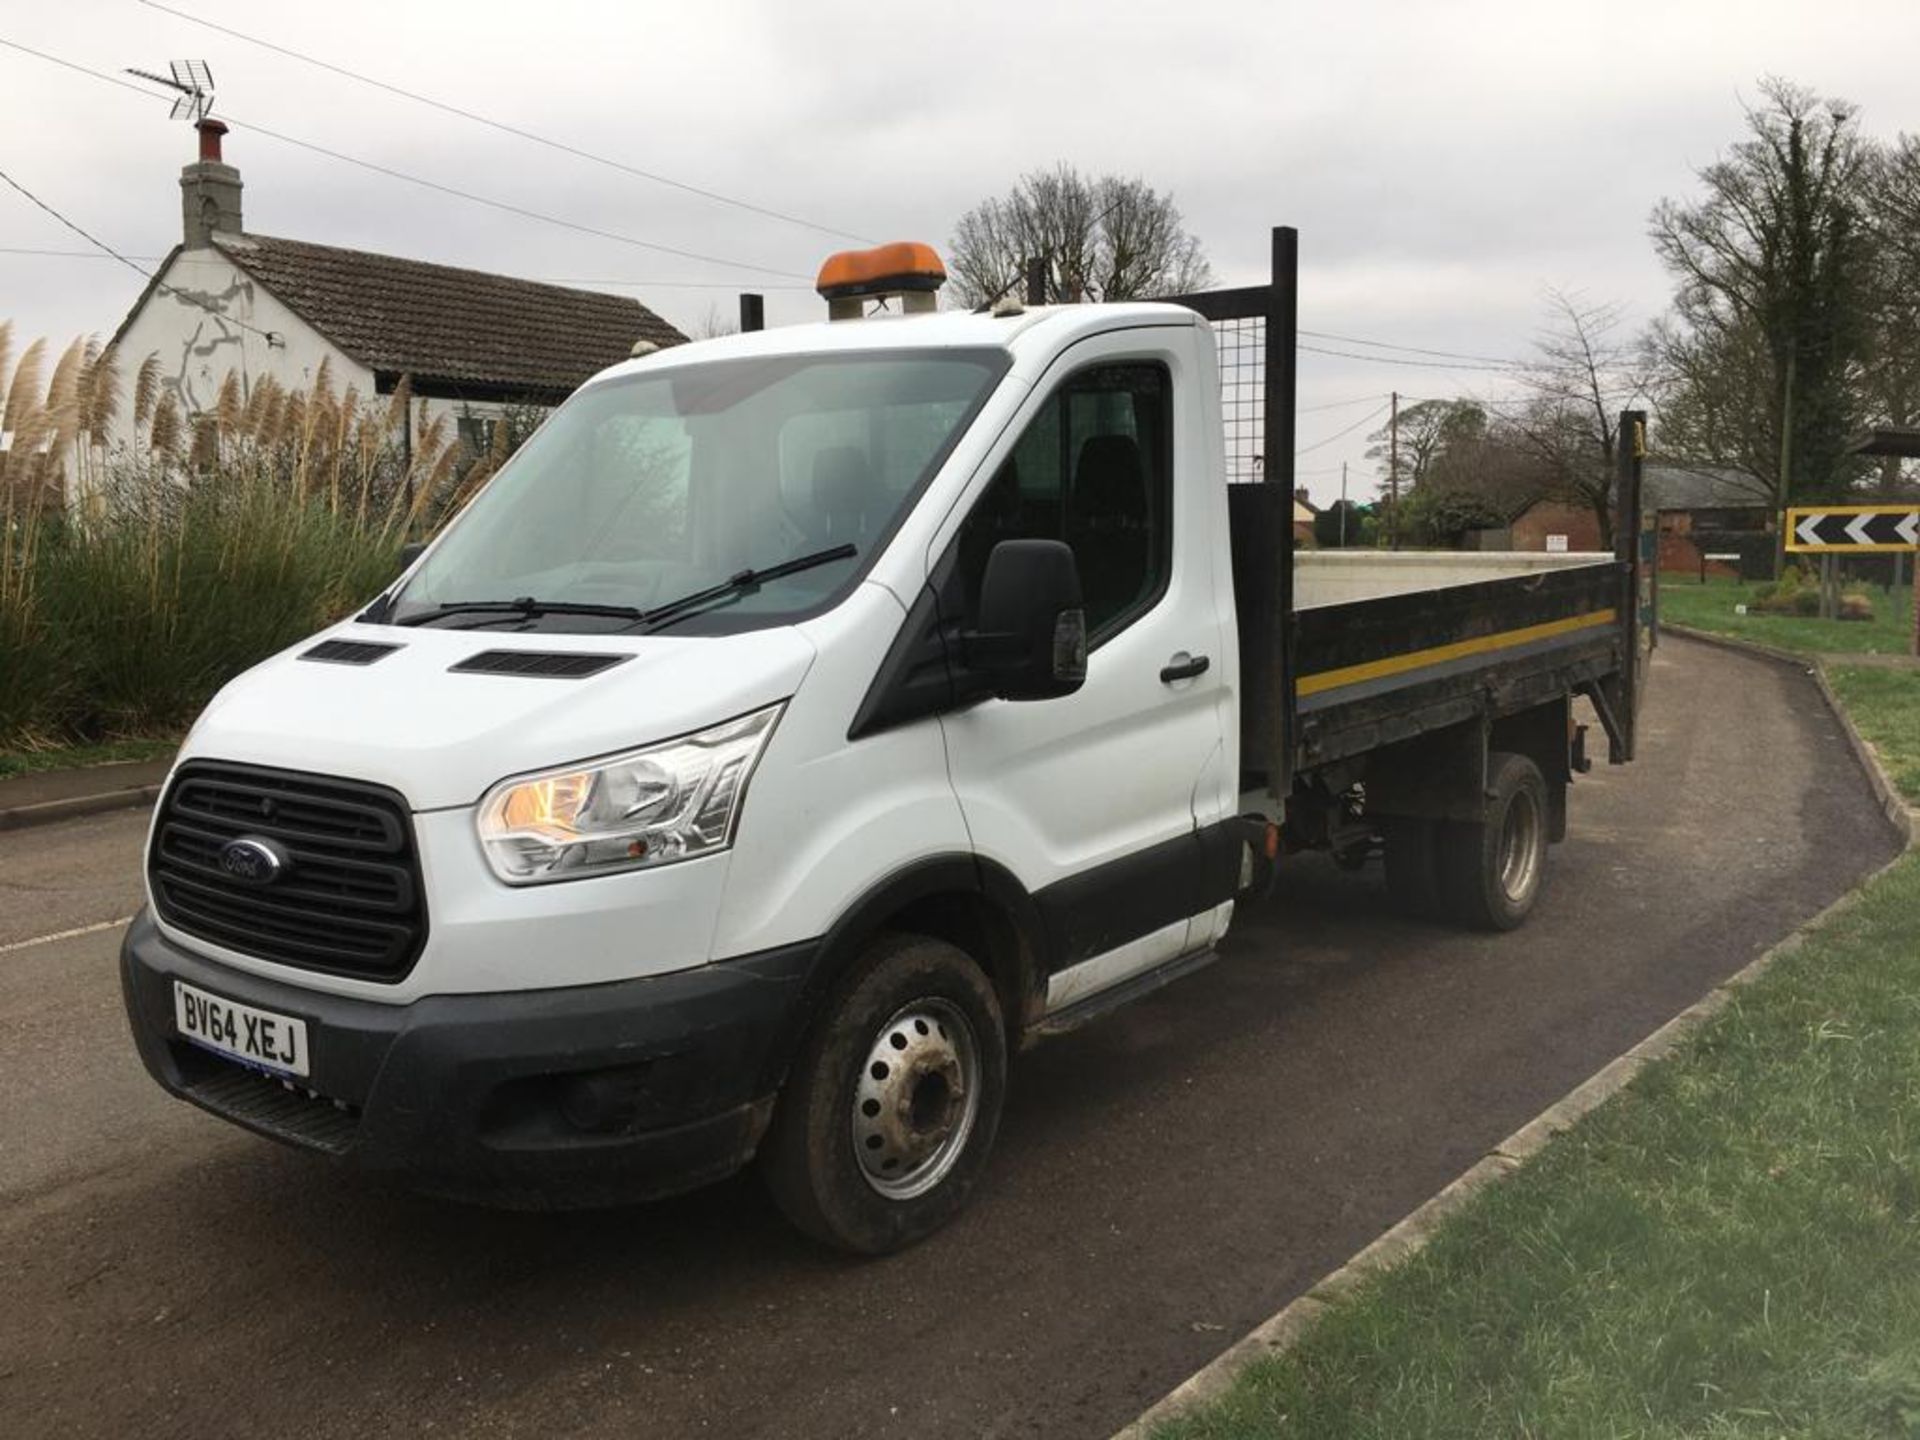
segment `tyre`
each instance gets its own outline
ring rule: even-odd
[[[1464,924],[1492,931],[1508,931],[1520,925],[1535,906],[1545,877],[1550,821],[1548,786],[1533,761],[1518,754],[1498,752],[1489,755],[1486,816],[1478,822],[1450,822],[1443,827],[1438,850],[1440,887],[1448,909]]]
[[[989,980],[966,954],[950,944],[930,938],[893,934],[880,937],[836,988],[804,1043],[777,1103],[759,1162],[776,1204],[800,1230],[829,1245],[860,1254],[881,1255],[913,1244],[943,1226],[965,1206],[985,1167],[997,1130],[1005,1088],[1006,1050],[1001,1010]]]
[[[1383,824],[1383,858],[1386,883],[1392,900],[1401,913],[1414,918],[1433,918],[1443,913],[1440,897],[1437,840],[1440,826],[1435,821],[1403,817],[1388,817]]]

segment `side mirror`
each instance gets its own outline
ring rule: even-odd
[[[404,544],[400,552],[400,564],[403,571],[411,567],[419,558],[426,548],[426,542],[415,541]]]
[[[962,636],[965,664],[988,679],[994,695],[1007,700],[1042,700],[1073,693],[1086,679],[1087,636],[1080,581],[1072,549],[1058,540],[1020,539],[999,542],[988,557],[979,600],[978,630]]]

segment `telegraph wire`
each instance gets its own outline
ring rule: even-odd
[[[627,245],[702,262],[794,280],[805,280],[810,277],[798,272],[715,256],[646,240],[541,212],[518,204],[487,197],[325,147],[243,119],[228,112],[223,118],[244,130],[421,187],[507,213]],[[0,36],[0,45],[152,99],[156,92]]]
[[[537,283],[579,286],[616,286],[646,288],[703,288],[738,290],[741,281],[707,281],[642,278],[573,277],[533,276],[527,278]],[[66,250],[32,247],[0,246],[0,255],[40,258],[65,258],[95,261],[116,258],[107,254],[86,250]],[[811,291],[813,287],[800,283],[774,283],[752,282],[767,290]],[[158,263],[166,256],[126,254],[127,259]]]
[[[66,228],[140,275],[160,291],[203,309],[225,323],[258,336],[270,345],[284,344],[284,337],[223,313],[203,297],[184,291],[158,280],[157,275],[100,240],[29,189],[4,170],[0,168],[0,180]]]
[[[1346,400],[1330,402],[1308,406],[1296,406],[1296,414],[1316,413],[1329,410],[1345,408],[1378,401],[1387,398],[1383,392]]]
[[[1301,343],[1296,347],[1304,352],[1374,363],[1408,366],[1419,368],[1456,371],[1467,370],[1490,371],[1509,374],[1515,373],[1518,362],[1501,362],[1497,364],[1473,363],[1459,363],[1431,360],[1423,360],[1385,355],[1369,355]]]
[[[1301,456],[1322,448],[1352,433],[1377,418],[1389,408],[1386,404],[1382,404],[1345,428],[1310,445],[1298,449],[1294,452],[1296,457]]]
[[[1495,357],[1386,342],[1339,334],[1302,329],[1296,333],[1310,338],[1342,344],[1401,351],[1416,355],[1480,363],[1505,368],[1524,368],[1525,362]]]
[[[229,27],[153,0],[138,0],[147,7],[340,76],[542,146],[702,198],[832,236],[870,245],[876,242],[847,231],[700,187],[550,138],[318,58],[298,50]]]

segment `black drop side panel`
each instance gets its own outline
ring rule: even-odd
[[[1287,581],[1283,563],[1292,543],[1292,495],[1280,486],[1261,484],[1228,485],[1231,560],[1237,621],[1241,693],[1241,753],[1244,778],[1283,796],[1291,787],[1293,717],[1290,652],[1291,630]]]
[[[1304,609],[1296,615],[1295,662],[1303,678],[1618,606],[1620,569],[1611,562],[1596,563]]]
[[[1294,713],[1298,766],[1314,768],[1471,719],[1491,720],[1542,703],[1618,673],[1625,660],[1621,625],[1615,622],[1514,648],[1499,648],[1400,669],[1387,679],[1322,688],[1314,678],[1520,630],[1602,612],[1618,605],[1620,567],[1603,563],[1304,609],[1294,619],[1297,685],[1305,688]]]

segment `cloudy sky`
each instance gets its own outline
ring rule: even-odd
[[[1353,0],[1337,5],[1211,0],[1164,4],[975,0],[946,10],[850,3],[542,1],[536,5],[338,0],[329,6],[166,0],[176,10],[697,188],[860,237],[947,239],[957,214],[1026,170],[1057,161],[1138,175],[1173,193],[1225,285],[1261,280],[1269,226],[1291,222],[1303,236],[1302,327],[1361,339],[1496,357],[1526,355],[1550,285],[1621,305],[1635,327],[1661,310],[1668,287],[1645,242],[1646,215],[1660,196],[1693,193],[1693,171],[1736,138],[1759,77],[1774,73],[1857,103],[1872,133],[1920,132],[1920,5],[1913,0],[1615,0],[1611,3]],[[192,56],[212,63],[251,230],[632,292],[684,327],[757,288],[775,324],[818,315],[808,283],[821,257],[845,239],[571,157],[131,0],[12,1],[0,14],[0,39],[106,75]],[[178,174],[193,137],[158,101],[0,45],[0,168],[103,241],[134,257],[159,257],[179,236]],[[0,186],[0,312],[22,336],[111,332],[143,282],[20,197]],[[1356,499],[1372,492],[1364,438],[1392,388],[1414,396],[1507,393],[1497,372],[1302,355],[1299,473],[1321,501],[1337,496],[1345,460]],[[293,142],[627,238],[609,239],[506,213]]]

